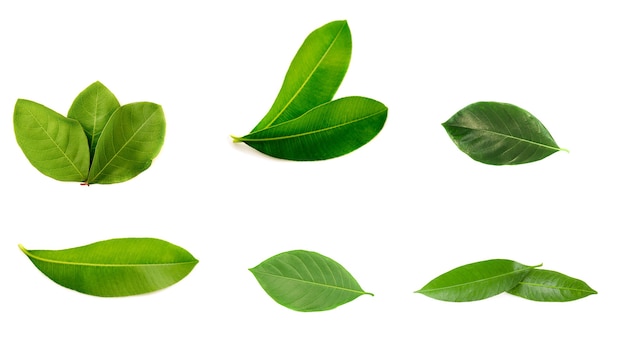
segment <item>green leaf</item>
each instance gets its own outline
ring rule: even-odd
[[[40,104],[28,100],[18,99],[14,111],[14,129],[17,142],[28,159],[35,168],[45,175],[60,181],[84,181],[87,177],[90,163],[88,141],[82,128],[76,120],[67,118]]]
[[[19,246],[37,268],[52,280],[60,285],[85,294],[104,297],[115,297],[135,295],[155,291],[173,285],[190,273],[198,261],[186,250],[163,240],[152,238],[117,238],[98,242],[84,246],[62,250],[26,250],[23,246]]]
[[[150,166],[153,160],[159,153],[164,141],[165,131],[165,118],[161,106],[150,102],[139,102],[122,106],[115,111],[104,128],[97,144],[93,161],[89,174],[88,184],[98,183],[105,184],[116,183],[126,181],[136,176]]]
[[[489,260],[473,263],[458,267],[435,278],[417,292],[439,300],[455,302],[463,302],[481,300],[509,290],[516,286],[533,268],[510,260],[500,259]]]
[[[292,61],[276,100],[266,115],[251,132],[257,131],[298,117],[314,107],[332,100],[347,71],[351,55],[351,37],[350,30],[346,21],[334,21],[323,26],[312,32],[305,40]]]
[[[77,96],[70,108],[68,112],[68,117],[76,120],[80,123],[84,130],[89,144],[91,158],[93,158],[97,142],[104,127],[108,121],[111,115],[120,105],[113,93],[100,82],[94,82]]]
[[[540,160],[560,150],[567,151],[558,146],[550,134],[540,121],[528,112],[516,106],[510,104],[493,102],[477,102],[466,107],[458,112],[442,125],[458,148],[475,160],[484,163],[494,165],[510,165],[527,163]]]
[[[348,271],[338,263],[333,260],[318,253],[301,250],[295,250],[276,255],[264,261],[250,270],[254,275],[267,294],[280,304],[293,310],[305,312],[330,310],[351,301],[364,294],[374,295],[363,291],[357,282]]]
[[[508,291],[508,293],[530,300],[546,302],[562,302],[580,299],[592,294],[598,293],[590,287],[584,281],[550,270],[546,270],[534,269],[515,287]]]
[[[377,135],[384,125],[388,111],[386,106],[379,102],[368,98],[360,97],[347,97],[318,106],[298,118],[259,131],[253,132],[241,138],[234,137],[236,142],[243,142],[259,151],[274,157],[292,160],[306,161],[330,159],[346,154],[364,145]]]

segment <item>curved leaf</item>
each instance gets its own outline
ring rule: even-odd
[[[105,184],[121,182],[131,179],[149,167],[154,159],[159,153],[164,141],[165,131],[165,118],[161,106],[150,102],[139,102],[125,105],[121,107],[112,114],[107,124],[104,128],[97,144],[93,161],[89,174],[88,183],[98,183]]]
[[[560,150],[564,150],[558,146],[550,134],[540,121],[526,111],[516,106],[510,104],[493,102],[478,102],[463,108],[442,125],[458,148],[475,160],[483,163],[495,165],[510,165],[527,163],[540,160]]]
[[[330,310],[351,301],[364,294],[374,295],[363,291],[355,279],[340,264],[329,258],[317,253],[301,250],[295,250],[276,255],[264,261],[250,270],[264,290],[278,303],[293,310],[306,312]]]
[[[243,142],[259,151],[274,157],[285,159],[302,161],[321,160],[337,157],[348,153],[364,145],[377,135],[384,125],[388,111],[385,105],[377,101],[363,97],[347,97],[318,106],[298,118],[259,131],[253,132],[241,138],[235,138],[235,142]]]
[[[106,297],[114,297],[135,295],[155,291],[172,285],[184,278],[198,262],[189,252],[182,248],[165,241],[153,238],[119,238],[94,243],[85,246],[62,250],[27,250],[20,244],[20,249],[25,253],[36,267],[53,281],[63,286],[85,294]]]
[[[35,168],[45,175],[60,181],[84,181],[87,177],[89,166],[89,149],[87,139],[81,125],[75,120],[69,119],[42,105],[28,100],[19,99],[16,103],[14,113],[14,129],[17,142],[28,159]]]
[[[597,292],[587,285],[584,281],[550,270],[546,270],[534,269],[515,287],[508,291],[508,293],[530,300],[546,302],[562,302],[580,299],[592,294],[597,294]]]
[[[314,107],[332,100],[347,71],[351,55],[351,37],[350,30],[346,21],[334,21],[315,30],[307,37],[296,54],[287,72],[282,86],[274,103],[266,115],[251,132],[257,131],[298,117]]]
[[[68,117],[76,120],[80,123],[84,130],[89,144],[91,159],[94,156],[95,148],[101,133],[108,120],[111,115],[120,105],[113,93],[101,83],[96,81],[80,93],[73,102],[68,112]]]
[[[518,284],[529,272],[533,267],[523,265],[514,261],[502,259],[496,259],[473,263],[458,267],[439,276],[431,281],[417,292],[439,300],[455,302],[463,302],[481,300],[509,290]]]

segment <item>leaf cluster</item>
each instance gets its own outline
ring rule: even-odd
[[[506,292],[530,300],[545,302],[562,302],[580,299],[598,293],[581,280],[554,271],[539,269],[540,266],[527,266],[511,260],[503,259],[493,259],[464,265],[451,270],[433,279],[417,292],[438,300],[456,302],[465,302],[485,299]]]
[[[17,99],[14,112],[14,129],[17,142],[28,159],[35,168],[45,175],[60,181],[69,181],[82,182],[87,185],[96,183],[105,184],[124,182],[138,175],[149,167],[163,145],[165,133],[165,118],[161,106],[150,102],[137,102],[121,106],[117,99],[109,89],[99,82],[94,82],[75,98],[66,117],[38,103],[23,99]]]
[[[351,33],[346,21],[334,21],[315,30],[307,37],[292,61],[276,99],[269,111],[247,136],[239,137],[232,136],[235,142],[243,142],[261,152],[277,158],[300,161],[324,160],[344,155],[366,144],[380,132],[386,120],[388,110],[384,104],[370,98],[353,96],[332,101],[347,71],[351,56],[352,44]]]

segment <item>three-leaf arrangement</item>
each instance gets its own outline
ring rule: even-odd
[[[376,136],[384,125],[388,111],[386,106],[376,100],[355,96],[332,100],[347,71],[351,56],[352,43],[350,30],[346,21],[333,21],[312,32],[305,40],[292,61],[277,97],[269,111],[248,135],[241,137],[232,136],[235,142],[243,142],[261,152],[277,158],[300,161],[324,160],[344,155],[364,145]]]
[[[155,291],[173,285],[188,275],[199,261],[184,249],[161,239],[149,238],[118,238],[93,243],[85,246],[61,250],[26,250],[23,246],[19,246],[37,268],[52,280],[62,286],[86,294],[104,297],[117,297],[141,294]]]
[[[288,308],[298,311],[306,312],[330,310],[351,301],[364,294],[374,295],[363,290],[354,278],[343,266],[331,259],[315,252],[300,250],[295,250],[276,255],[264,261],[250,270],[266,293],[278,303]]]
[[[559,147],[548,131],[538,119],[528,112],[514,105],[495,102],[477,102],[466,107],[458,112],[442,125],[458,148],[473,159],[480,162],[493,165],[512,165],[532,162],[540,160],[558,151],[568,151]]]
[[[164,142],[165,130],[165,117],[160,105],[149,102],[137,102],[121,106],[111,91],[99,82],[95,82],[79,94],[73,102],[66,117],[38,103],[22,99],[17,100],[14,112],[14,128],[17,141],[23,152],[34,167],[45,175],[60,181],[73,181],[88,184],[109,184],[127,181],[147,169],[158,154]]]
[[[416,292],[442,301],[463,302],[481,300],[505,292],[530,300],[545,302],[562,302],[580,299],[597,292],[590,287],[583,281],[554,271],[539,269],[535,266],[527,266],[511,260],[503,259],[494,259],[469,264],[455,268],[437,277]]]

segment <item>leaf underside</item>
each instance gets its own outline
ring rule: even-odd
[[[496,259],[473,263],[458,267],[439,276],[432,280],[417,292],[442,301],[461,302],[474,301],[487,298],[509,290],[518,284],[529,272],[533,268],[510,260],[500,259]]]
[[[364,294],[372,294],[363,291],[352,275],[338,263],[333,260],[318,253],[300,250],[296,250],[279,254],[264,261],[250,270],[267,294],[278,303],[293,310],[306,312],[330,310],[351,301]]]
[[[363,97],[347,97],[317,106],[300,117],[266,129],[254,132],[236,140],[242,141],[259,151],[274,157],[291,160],[305,161],[322,160],[333,158],[349,153],[362,146],[375,137],[383,127],[387,116],[387,107],[378,101]]]
[[[89,174],[88,183],[110,184],[129,180],[150,167],[152,161],[159,153],[164,141],[165,131],[165,118],[161,106],[150,102],[138,102],[122,106],[115,111],[104,128],[97,144],[93,161]]]
[[[315,30],[307,37],[296,54],[286,74],[281,88],[274,103],[266,115],[251,132],[267,128],[284,122],[300,116],[312,108],[332,100],[347,71],[350,60],[352,47],[350,30],[346,21],[334,21]]]
[[[67,118],[40,104],[27,100],[19,99],[16,103],[14,113],[14,129],[17,142],[31,164],[38,170],[45,175],[60,181],[84,181],[87,177],[89,166],[89,149],[87,139],[83,130],[79,123],[75,120]]]
[[[512,165],[532,162],[540,160],[562,149],[558,146],[548,131],[540,121],[528,112],[514,105],[495,102],[478,102],[463,108],[442,125],[458,148],[475,160],[484,163],[494,165]]]
[[[90,150],[90,156],[92,160],[97,143],[103,129],[113,112],[120,107],[118,100],[111,91],[100,82],[94,82],[79,94],[73,102],[68,112],[68,117],[77,120],[82,126],[87,137]]]
[[[577,300],[593,294],[597,294],[597,292],[587,285],[584,281],[550,270],[533,269],[517,286],[508,291],[508,293],[530,300],[546,302],[561,302]]]
[[[135,295],[155,291],[172,285],[184,278],[198,262],[190,253],[182,248],[165,241],[153,238],[120,238],[97,242],[86,246],[62,250],[27,250],[21,246],[22,250],[39,270],[59,285],[86,294],[104,297],[115,297]]]

